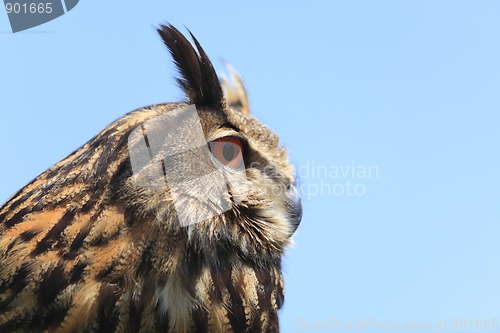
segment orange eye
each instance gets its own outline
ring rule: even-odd
[[[239,138],[235,137],[226,137],[214,141],[212,145],[213,152],[220,161],[224,164],[230,167],[235,169],[241,166],[243,159],[243,147],[241,142]]]

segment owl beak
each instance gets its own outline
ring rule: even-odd
[[[290,237],[294,234],[300,223],[302,215],[302,203],[300,195],[295,185],[290,185],[287,194],[286,207],[288,215],[288,218],[292,227]]]

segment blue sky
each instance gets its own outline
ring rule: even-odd
[[[150,104],[178,100],[181,95],[172,78],[176,71],[153,26],[168,21],[186,32],[184,25],[194,33],[221,74],[225,59],[242,74],[248,88],[253,115],[279,133],[283,144],[289,148],[292,162],[301,170],[300,185],[304,199],[304,215],[293,245],[284,259],[286,299],[280,319],[283,332],[297,332],[304,323],[374,319],[380,322],[429,321],[434,329],[436,320],[446,320],[449,329],[453,319],[489,320],[499,317],[500,282],[500,178],[499,174],[500,116],[500,1],[430,1],[220,2],[99,2],[82,0],[72,11],[44,25],[12,35],[5,11],[0,10],[0,125],[0,155],[0,198],[2,202],[34,177],[86,142],[105,126],[128,111]],[[363,178],[358,170],[372,166],[378,172]],[[336,174],[332,170],[349,170],[355,166],[356,174]],[[312,170],[328,170],[327,174],[312,176]],[[348,182],[359,193],[347,195]]]

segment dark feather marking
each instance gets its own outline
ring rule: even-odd
[[[97,177],[97,186],[101,188],[106,188],[109,184],[110,180],[108,176],[108,172],[110,165],[110,161],[114,161],[118,159],[119,155],[121,152],[120,146],[114,144],[102,152],[99,159],[95,164],[95,173]],[[124,132],[122,140],[124,138],[128,140],[128,136]]]
[[[133,225],[136,220],[135,210],[133,209],[127,208],[125,211],[124,215],[124,219],[127,226],[130,227]],[[139,220],[141,219],[136,219]]]
[[[46,306],[41,307],[34,315],[30,317],[31,321],[27,327],[30,331],[39,332],[46,331],[44,330],[52,331],[64,321],[65,317],[69,310],[72,304],[72,300],[68,300],[67,302],[52,302]]]
[[[108,333],[109,332],[114,332],[118,323],[118,314],[115,310],[116,303],[119,298],[121,293],[119,287],[114,284],[102,284],[99,290],[97,301],[99,305],[98,309],[99,327],[98,332]]]
[[[184,264],[182,268],[184,276],[188,276],[191,278],[183,280],[183,286],[187,292],[191,295],[195,295],[196,293],[193,282],[197,280],[201,274],[205,261],[205,254],[202,252],[196,250],[193,246],[189,246],[185,251],[184,259]]]
[[[56,298],[59,293],[67,287],[69,283],[68,278],[64,270],[64,264],[61,263],[44,273],[38,290],[38,300],[43,307],[47,306]]]
[[[168,313],[163,314],[163,312],[160,308],[160,302],[156,302],[155,307],[154,315],[155,317],[155,325],[158,333],[159,332],[168,332],[169,330],[169,318]]]
[[[95,216],[91,218],[91,219],[78,233],[74,239],[70,246],[70,249],[67,255],[70,256],[74,256],[76,251],[82,247],[85,239],[87,237],[91,230],[96,217]]]
[[[75,283],[79,281],[82,278],[83,272],[88,263],[82,262],[78,262],[73,268],[71,272],[70,283],[74,284]]]
[[[27,230],[20,234],[19,237],[22,241],[27,242],[31,240],[33,238],[38,234],[41,232],[38,230]]]
[[[110,234],[98,234],[96,238],[92,239],[89,243],[90,246],[104,246],[112,240],[116,239],[117,238],[121,235],[121,231],[119,227],[117,230]]]
[[[231,254],[225,246],[219,246],[216,251],[214,258],[221,258],[223,261],[216,260],[212,265],[210,272],[214,285],[214,289],[209,292],[209,296],[214,303],[219,304],[223,302],[223,298],[220,286],[221,287],[227,287],[231,282],[231,266],[230,262]]]
[[[228,269],[212,269],[211,271],[211,275],[214,285],[214,292],[210,295],[212,299],[216,303],[222,303],[223,300],[221,288],[226,287],[230,284],[231,284],[231,281],[230,268]]]
[[[109,200],[116,201],[120,199],[122,194],[121,190],[121,186],[123,186],[123,182],[131,176],[132,176],[132,172],[130,158],[128,157],[121,161],[116,171],[112,177],[110,183]]]
[[[135,130],[136,126],[131,126],[122,133],[120,133],[120,138],[106,149],[102,154],[100,159],[96,163],[97,174],[100,175],[101,173],[106,174],[109,167],[109,161],[120,161],[120,154],[123,154],[123,153],[124,149],[128,149],[128,142],[130,134]],[[109,185],[109,177],[100,177],[99,180],[103,180],[106,179],[106,185]],[[124,155],[128,157],[128,153],[125,153]]]
[[[256,277],[260,284],[261,285],[257,287],[257,291],[259,302],[261,309],[268,309],[271,305],[271,294],[273,290],[274,286],[272,283],[271,275],[270,271],[259,268],[255,268],[254,270]],[[262,286],[262,288],[259,287]]]
[[[143,284],[143,286],[139,300],[139,304],[138,302],[139,307],[145,307],[148,303],[152,301],[155,293],[155,283],[151,280],[146,280]]]
[[[93,209],[96,209],[96,203],[99,203],[102,196],[103,196],[105,187],[95,186],[91,191],[92,193],[89,199],[83,204],[79,210],[80,213],[84,214],[89,212]]]
[[[138,302],[133,301],[130,307],[129,314],[129,323],[128,328],[130,332],[136,332],[140,330],[142,317],[145,309],[148,303],[152,302],[155,291],[155,285],[153,281],[147,279],[143,284],[139,298]]]
[[[0,214],[0,226],[3,222],[3,221],[9,212],[9,210],[8,210],[4,211],[4,212]],[[6,206],[5,204],[4,207]]]
[[[20,194],[27,188],[28,188],[42,176],[43,175],[39,175],[39,176],[33,179],[21,189],[14,194],[11,198],[0,207],[0,212],[7,208],[13,201],[17,200]],[[8,212],[12,210],[9,206],[9,209],[4,212],[4,213],[0,215],[0,223],[1,223],[3,219],[4,219]]]
[[[247,329],[246,328],[246,332],[253,332],[257,333],[259,332],[263,332],[262,325],[261,321],[260,323],[260,318],[255,318],[255,314]]]
[[[7,254],[11,251],[14,246],[19,244],[23,241],[22,240],[20,237],[17,237],[9,243],[6,249],[6,254]]]
[[[40,211],[46,206],[46,203],[43,201],[41,200],[39,201],[34,205],[32,210],[33,212]]]
[[[4,293],[5,291],[9,289],[11,294],[8,298],[0,300],[0,312],[7,307],[17,295],[29,282],[27,278],[29,273],[28,263],[24,262],[9,282],[4,282],[0,287],[0,293]]]
[[[32,191],[29,191],[29,192],[25,194],[12,203],[9,207],[10,212],[11,211],[18,207],[19,205],[31,197],[32,193]]]
[[[8,228],[10,228],[15,225],[21,222],[27,214],[31,212],[32,207],[28,206],[29,207],[25,207],[12,216],[10,219],[5,222],[5,226]]]
[[[231,256],[229,249],[222,246],[217,249],[216,258],[225,258],[225,261],[220,262],[218,266],[214,266],[211,270],[211,276],[215,286],[214,291],[210,296],[215,301],[219,303],[222,302],[221,288],[225,287],[228,290],[231,304],[228,310],[228,318],[234,332],[243,332],[246,328],[245,315],[243,301],[240,295],[243,291],[241,281],[235,286],[232,280],[232,267],[230,258]]]
[[[69,209],[63,216],[49,231],[42,240],[38,242],[35,249],[29,254],[34,257],[46,251],[59,235],[63,232],[66,227],[70,225],[74,218],[76,214],[76,209]]]
[[[152,258],[156,244],[156,240],[158,239],[159,235],[159,233],[155,233],[153,237],[149,242],[147,246],[143,251],[141,257],[140,263],[137,268],[135,275],[137,277],[143,275],[141,276],[147,277],[153,265]]]
[[[193,310],[192,318],[193,324],[196,332],[208,332],[208,311],[205,309],[198,309],[194,311]],[[233,332],[244,332],[244,330],[240,331],[233,330],[235,331]]]
[[[230,279],[227,288],[230,296],[231,304],[230,309],[228,313],[228,317],[230,321],[232,328],[234,332],[244,332],[247,326],[245,320],[245,313],[243,303],[241,296],[242,291],[241,281],[235,286]],[[229,270],[229,274],[231,274],[231,270]],[[231,275],[228,276],[231,278]]]
[[[180,76],[177,80],[179,84],[191,102],[199,106],[212,107],[220,109],[224,107],[223,91],[220,82],[210,61],[196,39],[193,38],[198,50],[199,54],[194,50],[192,45],[177,29],[170,25],[161,25],[157,30],[165,44],[167,46],[178,69]]]
[[[270,311],[269,314],[269,326],[267,330],[269,332],[279,332],[279,323],[278,316],[276,311]]]
[[[231,264],[231,257],[234,256],[229,247],[221,246],[217,248],[216,258],[224,258],[224,261],[220,262],[219,265],[215,266],[211,269],[211,275],[215,288],[214,292],[215,300],[222,303],[222,297],[220,289],[224,287],[228,289],[231,304],[228,310],[228,318],[234,332],[243,332],[246,328],[245,315],[243,303],[240,293],[243,293],[241,282],[235,286],[232,280],[232,272],[233,268]]]
[[[5,323],[0,325],[0,332],[17,332],[15,331],[19,329],[19,322],[14,319],[12,320],[10,320]]]
[[[106,279],[111,273],[119,264],[119,258],[115,258],[110,264],[106,266],[102,269],[99,272],[96,276],[99,280],[106,280]]]
[[[88,236],[98,218],[98,217],[101,212],[101,211],[100,207],[96,207],[97,209],[97,213],[96,213],[90,217],[90,218],[85,225],[78,233],[73,240],[70,246],[69,251],[65,256],[70,257],[74,257],[77,253],[78,250],[83,246],[85,238]],[[88,201],[92,203],[92,199]],[[94,203],[95,206],[95,200],[93,203]]]
[[[129,314],[129,321],[127,325],[127,328],[129,332],[139,332],[141,325],[142,314],[144,309],[144,308],[139,306],[134,302],[130,305]]]
[[[277,298],[276,300],[278,309],[281,309],[283,305],[284,301],[284,291],[280,283],[277,283],[276,286],[276,292]]]

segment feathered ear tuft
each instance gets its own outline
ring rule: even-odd
[[[178,83],[188,97],[190,102],[199,106],[218,108],[225,108],[225,102],[222,88],[212,64],[202,48],[194,36],[190,33],[196,46],[197,52],[193,47],[191,43],[172,25],[168,24],[166,25],[161,25],[157,30],[165,44],[168,48],[176,65],[180,75],[177,79]]]
[[[226,63],[226,67],[230,75],[231,82],[223,75],[221,78],[224,93],[226,102],[229,108],[233,108],[239,110],[245,114],[249,114],[250,110],[247,93],[243,80],[241,76],[233,67]]]

